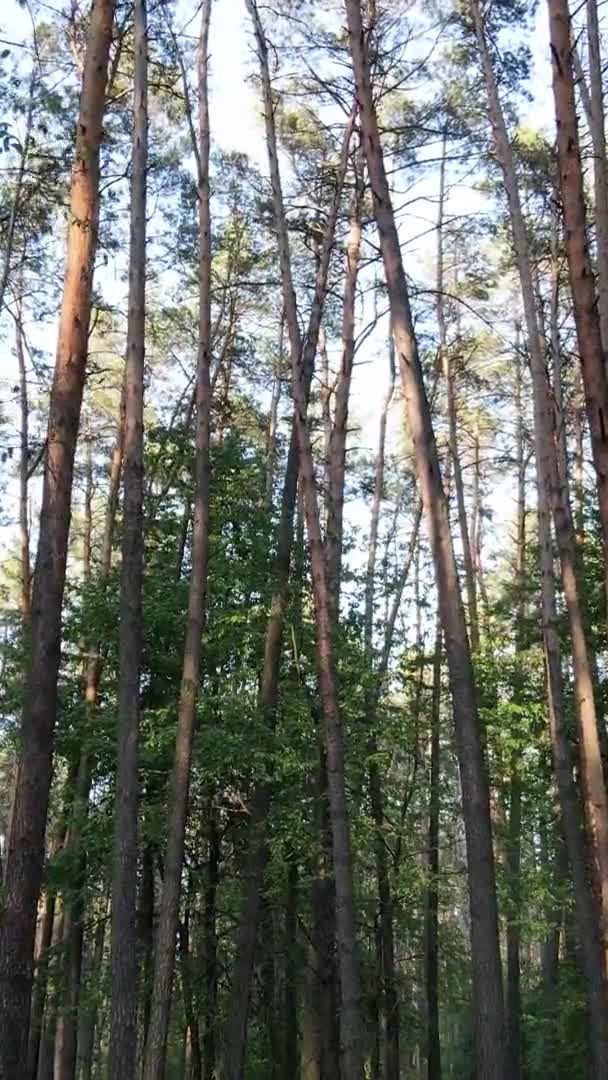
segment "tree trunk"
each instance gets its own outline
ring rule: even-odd
[[[4,249],[0,279],[0,316],[4,307],[4,301],[12,270],[11,262],[15,244],[15,235],[20,211],[29,153],[32,142],[32,134],[36,89],[40,74],[40,58],[36,50],[29,83],[28,96],[28,104],[26,114],[24,136],[21,144],[13,194],[4,243]],[[19,303],[18,317],[20,321],[21,316]]]
[[[86,857],[81,849],[83,844],[82,829],[88,810],[89,792],[91,779],[89,754],[83,748],[76,779],[71,823],[66,846],[76,853],[75,875],[71,885],[71,899],[65,906],[63,943],[64,949],[63,984],[61,988],[61,1004],[58,1010],[55,1061],[55,1080],[76,1080],[78,1016],[83,949],[85,897],[84,892],[86,884]]]
[[[154,851],[149,843],[144,846],[142,857],[142,874],[139,899],[138,926],[139,948],[141,959],[140,979],[141,993],[139,1005],[141,1016],[141,1038],[142,1058],[146,1043],[149,1029],[154,961],[155,886]]]
[[[0,1043],[0,1077],[15,1080],[25,1076],[36,912],[44,858],[44,839],[52,772],[53,737],[57,706],[57,683],[60,659],[62,604],[65,580],[73,471],[86,363],[99,204],[99,159],[108,61],[114,13],[114,0],[95,0],[90,21],[81,98],[75,164],[73,168],[66,265],[55,369],[51,398],[38,547],[32,604],[31,653],[21,731],[21,747],[8,850],[4,892],[4,911],[0,931],[0,1029],[5,1033]]]
[[[438,617],[433,666],[433,683],[431,709],[431,737],[429,783],[428,866],[428,883],[426,893],[425,926],[425,974],[427,1022],[426,1042],[427,1080],[441,1080],[441,1050],[439,1024],[439,960],[438,941],[439,919],[439,851],[440,807],[440,716],[441,694],[441,625]]]
[[[375,732],[376,708],[389,655],[386,648],[391,622],[389,617],[385,633],[385,664],[382,660],[374,683],[366,694],[366,727],[368,732],[369,776],[370,798],[375,831],[374,847],[379,904],[379,919],[377,937],[381,969],[380,990],[378,1005],[382,1013],[384,1040],[384,1056],[386,1080],[393,1080],[399,1076],[400,1051],[399,1046],[400,1024],[399,1001],[396,989],[393,921],[393,907],[388,857],[384,836],[385,821],[381,780],[376,757],[377,741]],[[374,489],[370,527],[365,599],[364,634],[366,660],[371,674],[374,658],[373,635],[373,619],[377,546],[381,504],[383,495],[386,433],[388,414],[394,391],[395,379],[394,346],[391,340],[389,344],[389,358],[390,372],[388,389],[381,410],[378,448],[375,465]],[[398,589],[395,603],[403,590]]]
[[[307,406],[299,351],[292,348],[293,384],[296,429],[298,434],[300,473],[309,543],[315,607],[319,685],[327,759],[328,785],[336,897],[336,934],[341,995],[341,1046],[345,1080],[362,1080],[363,1074],[361,1016],[361,998],[354,909],[352,857],[345,785],[343,741],[332,646],[332,619],[313,463],[313,458],[306,418]],[[283,258],[284,288],[287,294],[291,285],[287,259]],[[277,225],[285,221],[282,207],[275,206]],[[283,243],[287,246],[287,234],[285,229]],[[287,309],[288,323],[292,313]]]
[[[556,415],[556,401],[550,394],[545,369],[544,342],[540,334],[526,233],[511,149],[484,34],[483,23],[475,0],[473,8],[489,103],[497,157],[501,166],[508,200],[526,324],[533,386],[534,412],[534,440],[539,490],[539,529],[542,517],[541,505],[551,507],[561,564],[561,574],[569,621],[574,672],[574,693],[578,727],[586,823],[592,844],[594,873],[604,918],[608,912],[608,809],[599,742],[591,663],[585,631],[576,566],[576,545],[566,478],[560,464],[559,434],[561,418]],[[547,523],[546,544],[551,552],[550,527]],[[550,604],[546,610],[546,619],[550,620]],[[551,694],[559,693],[552,686]]]
[[[307,372],[301,346],[298,317],[291,273],[289,244],[278,164],[272,93],[269,74],[266,44],[255,0],[248,0],[248,7],[253,18],[263,83],[266,131],[273,197],[274,219],[278,237],[284,309],[291,349],[295,428],[297,435],[300,475],[310,553],[317,639],[317,657],[320,699],[326,749],[336,897],[336,934],[341,995],[341,1045],[344,1080],[361,1080],[363,1073],[360,982],[353,895],[352,857],[345,785],[343,740],[333,656],[331,604],[328,587],[325,549],[322,539],[312,451],[307,424]]]
[[[204,1080],[214,1080],[216,1067],[217,992],[218,988],[217,925],[217,892],[219,885],[219,870],[221,854],[221,842],[215,808],[210,804],[208,819],[209,829],[207,871],[205,885],[204,908],[204,943],[205,987],[203,1046]]]
[[[202,7],[199,43],[199,146],[197,159],[199,206],[199,330],[197,372],[197,409],[195,451],[195,484],[192,547],[192,566],[172,780],[167,844],[158,923],[150,1024],[145,1056],[144,1080],[162,1080],[165,1072],[166,1050],[175,960],[176,939],[196,708],[200,677],[201,642],[206,610],[209,531],[210,356],[210,309],[211,241],[209,195],[209,150],[210,142],[208,96],[208,44],[212,0],[205,0]]]
[[[257,784],[253,795],[250,821],[251,837],[243,886],[236,955],[224,1042],[223,1074],[227,1080],[241,1080],[245,1061],[248,1013],[263,876],[267,860],[265,825],[273,795],[268,781]],[[282,639],[288,587],[299,464],[295,423],[291,435],[283,487],[276,553],[273,563],[273,591],[265,637],[263,665],[260,682],[259,707],[266,726],[272,731],[277,703]],[[309,395],[326,292],[329,264],[346,171],[354,117],[352,113],[345,130],[340,156],[336,171],[336,188],[326,224],[305,341],[301,344],[305,396]],[[272,93],[268,69],[267,48],[256,5],[248,2],[248,9],[253,21],[263,81],[267,124],[272,116]]]
[[[468,625],[472,648],[475,653],[479,647],[479,627],[476,584],[465,497],[464,485],[458,441],[458,422],[455,378],[450,347],[448,346],[444,296],[444,218],[447,132],[444,130],[440,171],[439,204],[437,230],[437,317],[439,332],[439,363],[443,370],[446,386],[450,452],[451,456],[463,558],[465,583],[468,607]]]
[[[36,1076],[36,1080],[54,1080],[54,1068],[57,1008],[58,1001],[57,994],[57,985],[59,981],[62,953],[64,922],[64,911],[59,898],[55,910],[51,946],[51,968],[52,974],[50,991],[47,998],[41,1035]]]
[[[202,1080],[202,1060],[198,1018],[196,1010],[192,986],[192,979],[193,959],[190,948],[190,933],[189,929],[190,915],[187,907],[184,919],[179,926],[179,936],[184,1013],[189,1034],[190,1060],[189,1080]]]
[[[297,1080],[298,1064],[298,1005],[297,982],[298,969],[297,944],[298,894],[298,865],[293,854],[288,853],[289,861],[287,875],[287,891],[285,917],[285,953],[284,1025],[285,1037],[284,1070],[284,1080]]]
[[[27,1076],[29,1080],[36,1080],[42,1033],[47,992],[49,960],[55,912],[56,896],[55,891],[46,889],[39,940],[38,955],[36,963],[36,977],[33,990],[29,1036]]]
[[[416,470],[421,491],[432,548],[451,685],[466,837],[471,916],[471,936],[477,1068],[480,1080],[506,1078],[504,1010],[489,794],[472,663],[449,524],[447,505],[441,478],[431,417],[419,359],[399,241],[383,159],[373,99],[359,0],[347,0],[346,7],[362,131],[384,264],[394,334],[409,425],[415,449]]]
[[[79,1080],[92,1080],[93,1072],[94,1050],[98,1008],[97,994],[81,1012],[78,1044]],[[97,978],[102,966],[107,923],[107,904],[104,899],[104,906],[98,920],[95,930],[90,968],[93,974],[93,978]]]
[[[592,139],[594,163],[594,191],[596,242],[598,278],[598,302],[602,343],[604,356],[608,353],[608,180],[606,150],[604,98],[602,63],[597,0],[587,0],[586,12],[590,85],[590,131]]]
[[[65,901],[64,932],[66,955],[61,992],[62,1004],[58,1014],[55,1080],[72,1080],[76,1066],[78,1031],[78,1015],[84,929],[84,889],[86,881],[86,851],[83,847],[82,828],[87,816],[93,762],[87,737],[82,744],[74,789],[74,803],[70,828],[67,837],[67,848],[73,849],[75,880]],[[100,555],[99,582],[102,589],[106,590],[111,567],[114,529],[121,475],[124,428],[124,389],[123,385],[121,413],[115,444],[112,451],[109,475],[109,486]],[[93,731],[95,727],[97,702],[102,670],[101,641],[88,646],[85,664],[85,704],[88,730]],[[84,579],[89,584],[92,576],[91,462],[90,460],[85,504]]]
[[[597,1080],[605,1080],[608,1076],[608,989],[604,971],[600,913],[590,881],[585,833],[575,781],[566,724],[559,636],[557,621],[553,572],[553,559],[548,502],[539,480],[539,539],[541,554],[541,578],[545,659],[549,697],[549,715],[552,752],[560,806],[563,832],[573,884],[576,922],[589,1011],[591,1051]]]
[[[559,167],[562,210],[565,228],[565,243],[587,412],[597,482],[600,516],[603,530],[605,587],[608,599],[608,383],[595,284],[587,240],[584,183],[580,152],[574,88],[573,62],[570,37],[570,16],[568,0],[548,0]],[[600,101],[595,100],[595,129],[601,100],[601,82],[600,78]],[[605,249],[601,256],[608,259]],[[602,218],[601,206],[597,211]]]
[[[111,900],[111,983],[110,1070],[113,1076],[135,1076],[137,1047],[137,965],[138,745],[143,628],[142,594],[143,582],[143,416],[145,340],[146,215],[148,140],[147,0],[136,0],[134,7],[134,112],[131,191],[128,315],[124,408],[124,496],[120,612],[117,758]]]
[[[342,314],[342,355],[335,393],[333,418],[330,422],[327,469],[328,479],[326,545],[327,576],[333,617],[337,622],[339,616],[339,608],[343,538],[344,493],[348,415],[351,381],[355,351],[355,302],[361,243],[361,204],[363,196],[363,180],[360,166],[355,155],[354,170],[355,190],[347,245]]]
[[[506,858],[509,892],[509,907],[506,932],[507,972],[506,994],[509,1077],[518,1080],[521,1075],[521,972],[520,968],[521,870],[521,840],[522,788],[520,772],[520,752],[516,748],[511,752],[509,786],[509,814],[507,827]],[[524,444],[523,383],[522,361],[520,353],[518,324],[516,336],[516,399],[517,519],[515,573],[516,602],[515,623],[515,653],[521,653],[524,648],[523,629],[525,613],[526,478],[526,458]]]
[[[24,629],[29,630],[31,615],[31,585],[30,542],[28,512],[29,431],[29,401],[24,343],[22,291],[24,282],[21,278],[17,303],[15,326],[15,341],[19,372],[19,397],[21,421],[20,428],[19,491],[20,581],[21,608]]]

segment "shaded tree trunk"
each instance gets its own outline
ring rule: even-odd
[[[63,984],[59,993],[61,1002],[58,1012],[55,1057],[55,1069],[54,1080],[74,1080],[76,1074],[78,1017],[83,949],[83,919],[85,907],[86,859],[82,850],[82,829],[88,810],[89,791],[91,779],[89,754],[83,749],[76,778],[71,822],[66,846],[76,852],[75,874],[71,886],[71,898],[65,907],[63,935],[64,960],[63,965]]]
[[[146,207],[148,147],[147,0],[136,0],[134,7],[134,113],[131,194],[128,315],[124,405],[124,496],[120,604],[117,760],[111,898],[111,979],[110,1072],[116,1076],[135,1076],[137,1044],[137,925],[138,742],[140,707],[140,686],[143,640],[142,590],[143,586],[143,414],[145,338]]]
[[[506,930],[507,974],[506,996],[509,1067],[509,1077],[518,1080],[521,1075],[521,968],[520,961],[521,869],[522,782],[520,774],[521,754],[518,748],[511,752],[509,787],[509,811],[506,846],[506,866],[510,891]],[[519,326],[516,336],[516,402],[517,522],[515,570],[516,601],[515,624],[515,646],[517,654],[524,650],[525,586],[526,516],[526,458],[524,444],[523,383],[522,361],[519,346]]]
[[[208,98],[208,47],[212,0],[205,0],[202,6],[198,66],[199,135],[197,160],[199,207],[199,315],[196,402],[195,482],[191,573],[174,760],[172,776],[167,846],[156,939],[156,949],[150,1023],[145,1055],[144,1080],[162,1080],[165,1071],[166,1051],[175,960],[176,939],[196,708],[200,677],[201,641],[206,611],[209,532],[210,357],[210,314],[211,236],[209,196],[209,160],[210,138]]]
[[[539,532],[542,558],[546,564],[543,570],[543,580],[547,595],[543,601],[545,646],[551,665],[550,692],[559,716],[556,722],[559,730],[563,722],[562,694],[555,680],[561,681],[558,638],[553,639],[551,627],[554,616],[554,591],[550,524],[543,519],[544,509],[552,511],[561,565],[561,574],[569,621],[575,682],[575,699],[581,760],[581,774],[587,827],[592,841],[594,874],[602,902],[605,908],[608,862],[608,810],[599,743],[592,673],[581,604],[576,563],[576,545],[566,477],[560,467],[559,435],[561,418],[556,415],[556,401],[550,394],[546,375],[543,340],[540,334],[526,233],[512,154],[478,6],[475,0],[472,9],[475,14],[477,35],[489,100],[489,109],[497,156],[502,169],[508,201],[525,318],[532,375],[534,407],[534,441],[539,492]]]
[[[294,406],[294,422],[297,438],[300,477],[311,562],[317,643],[317,659],[320,701],[327,759],[328,785],[336,900],[336,936],[341,996],[341,1050],[344,1075],[349,1080],[360,1080],[363,1075],[361,994],[354,907],[351,844],[345,786],[343,741],[333,654],[331,601],[328,586],[326,554],[321,534],[320,517],[311,446],[307,422],[308,390],[307,368],[302,352],[296,303],[291,272],[289,243],[278,164],[272,93],[269,74],[266,43],[255,0],[248,0],[248,8],[253,19],[264,93],[266,134],[273,196],[274,221],[277,232],[285,317],[290,341]]]
[[[377,672],[377,684],[370,687],[366,695],[366,724],[368,735],[370,801],[375,831],[374,848],[379,904],[377,939],[381,970],[380,991],[378,998],[378,1022],[384,1035],[384,1057],[386,1080],[392,1080],[399,1075],[400,1052],[399,1047],[400,1022],[399,1003],[396,988],[393,921],[393,907],[388,856],[384,836],[385,821],[381,778],[377,761],[377,742],[375,730],[377,701],[379,697],[384,671]],[[371,671],[374,661],[373,634],[373,618],[377,545],[384,480],[386,431],[389,410],[394,391],[395,379],[394,344],[389,342],[389,384],[381,411],[378,450],[376,456],[374,486],[369,542],[365,598],[364,637],[366,659]]]
[[[10,281],[12,268],[11,263],[14,252],[17,228],[22,202],[24,182],[27,178],[28,157],[32,143],[32,132],[34,121],[35,96],[40,75],[39,67],[40,59],[36,49],[28,90],[28,101],[25,122],[24,136],[19,145],[19,159],[15,179],[14,191],[10,207],[5,237],[3,245],[4,250],[0,275],[0,315],[4,306],[6,291]],[[18,319],[20,322],[21,316],[19,303]]]
[[[223,1067],[226,1080],[241,1080],[245,1059],[248,1016],[257,929],[260,913],[263,877],[268,855],[266,848],[265,825],[272,798],[270,782],[256,785],[251,804],[249,854],[244,876],[236,954],[223,1050]],[[282,494],[276,553],[273,563],[273,591],[265,637],[259,704],[260,712],[268,729],[272,731],[277,704],[280,662],[292,545],[299,463],[299,452],[294,423],[290,440]],[[346,171],[354,118],[352,114],[345,130],[336,176],[335,192],[326,222],[306,337],[301,345],[305,396],[309,395],[326,291],[330,258]],[[267,48],[255,4],[248,4],[256,33],[256,42],[262,71],[267,122],[272,115],[272,93],[268,71]]]
[[[361,244],[361,204],[363,196],[363,179],[361,175],[361,166],[355,154],[354,175],[355,190],[347,246],[342,311],[342,353],[334,400],[334,410],[328,435],[327,487],[327,521],[325,542],[328,584],[333,618],[337,621],[339,617],[343,531],[344,493],[349,399],[355,351],[355,303]]]
[[[59,897],[55,910],[51,946],[51,975],[49,991],[47,997],[43,1024],[41,1033],[36,1076],[36,1080],[54,1080],[54,1069],[58,998],[57,993],[57,985],[60,981],[60,968],[63,956],[64,911]]]
[[[608,384],[594,276],[588,247],[583,175],[576,112],[568,0],[548,0],[560,185],[565,234],[565,243],[587,412],[596,476],[604,543],[604,563],[605,585],[608,599]],[[594,115],[594,129],[598,126],[601,103],[601,77],[599,87],[592,87],[592,111]],[[602,211],[606,206],[607,195],[603,192],[604,207],[598,207],[599,220],[608,226],[608,221]],[[608,256],[603,250],[602,258],[607,260]],[[599,168],[606,163],[597,162]]]
[[[287,889],[285,919],[285,953],[284,1025],[285,1035],[284,1080],[296,1080],[298,1071],[298,971],[297,938],[298,900],[298,865],[294,856],[290,852],[287,876]]]
[[[589,71],[590,79],[590,130],[592,139],[594,164],[593,170],[598,281],[598,302],[602,343],[604,356],[608,353],[608,181],[605,128],[604,90],[597,0],[586,0],[586,11]]]
[[[79,1080],[92,1080],[93,1072],[95,1039],[98,1011],[98,997],[97,995],[81,1010],[78,1043],[78,1056]],[[102,967],[107,925],[108,921],[106,904],[99,917],[94,936],[90,967],[95,979]]]
[[[15,342],[19,373],[20,436],[19,481],[19,533],[20,555],[20,587],[21,609],[24,628],[28,630],[31,618],[31,577],[30,554],[30,535],[28,515],[29,425],[29,401],[24,343],[23,312],[22,296],[23,280],[21,280],[17,302],[15,326]]]
[[[437,318],[439,330],[439,363],[443,370],[446,386],[449,439],[460,534],[463,556],[464,573],[468,610],[468,625],[472,648],[475,652],[479,647],[479,624],[477,606],[477,591],[465,496],[464,485],[458,440],[458,421],[455,376],[451,352],[448,345],[444,293],[444,211],[446,191],[446,158],[447,134],[444,130],[440,171],[439,206],[437,229]]]
[[[0,1078],[20,1080],[26,1070],[36,911],[44,858],[44,839],[52,772],[53,738],[57,707],[57,683],[60,659],[62,602],[65,582],[73,471],[86,364],[99,205],[99,152],[114,9],[113,0],[95,0],[90,20],[81,97],[75,162],[72,179],[66,265],[55,368],[51,398],[38,546],[32,603],[31,651],[21,732],[21,746],[7,857],[4,912],[0,928],[0,1027],[4,1034],[0,1044]]]
[[[149,1029],[154,961],[155,884],[154,861],[154,851],[149,843],[144,846],[142,857],[142,877],[140,891],[138,919],[138,931],[141,960],[140,984],[141,988],[140,1008],[141,1012],[141,1036],[142,1054],[146,1044]]]
[[[439,1020],[439,860],[440,798],[440,715],[441,693],[441,625],[438,617],[433,666],[433,682],[431,708],[431,736],[429,782],[428,865],[428,883],[426,893],[425,922],[425,959],[427,1080],[441,1080],[442,1072]]]
[[[221,852],[219,828],[215,809],[210,805],[208,818],[209,828],[207,870],[205,885],[204,908],[204,948],[205,984],[203,1046],[204,1080],[214,1080],[216,1065],[217,998],[218,990],[217,922],[217,892],[219,885],[219,872]]]
[[[409,427],[414,444],[417,477],[421,491],[433,555],[450,677],[466,836],[471,919],[471,938],[477,1071],[480,1080],[506,1079],[504,1009],[489,794],[477,705],[475,683],[444,492],[430,412],[419,359],[399,241],[384,164],[374,103],[359,0],[346,0],[346,10],[362,132],[385,271],[392,322]]]
[[[190,1061],[189,1080],[202,1080],[202,1060],[198,1018],[196,1010],[192,986],[192,977],[193,959],[190,947],[190,913],[187,905],[184,918],[179,927],[179,938],[184,1012],[189,1035]]]

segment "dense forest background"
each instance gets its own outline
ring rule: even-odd
[[[606,12],[599,0],[439,0],[258,2],[254,0],[6,0],[0,25],[0,1080],[400,1080],[542,1080],[608,1079],[608,166],[605,128]]]

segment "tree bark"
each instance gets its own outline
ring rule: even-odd
[[[124,407],[124,492],[119,644],[119,671],[116,784],[111,897],[111,981],[110,1070],[113,1076],[135,1076],[137,1045],[137,926],[138,742],[140,707],[140,687],[143,641],[143,413],[145,341],[146,212],[148,137],[147,13],[145,0],[136,0],[134,7],[134,62],[133,127],[127,343]]]
[[[163,883],[158,922],[150,1024],[145,1056],[143,1080],[162,1080],[164,1074],[173,980],[186,821],[187,817],[193,740],[200,676],[201,642],[206,611],[209,535],[210,354],[210,315],[211,235],[209,193],[209,158],[210,140],[208,94],[208,47],[212,0],[205,0],[202,6],[198,66],[199,136],[197,159],[199,207],[199,313],[196,405],[195,484],[192,547],[192,564],[173,770],[171,784],[170,811]]]
[[[608,601],[608,380],[606,372],[606,359],[602,344],[598,299],[587,239],[584,185],[576,112],[568,0],[548,0],[549,17],[561,198],[569,276],[591,442],[597,482],[600,516],[603,534],[605,587]],[[600,78],[600,103],[595,99],[595,128],[601,100],[601,82]],[[605,249],[601,257],[608,259]]]
[[[44,857],[44,839],[52,772],[53,737],[57,707],[57,687],[61,642],[61,619],[67,555],[74,457],[78,432],[86,364],[99,205],[99,153],[114,10],[113,0],[94,0],[90,22],[81,95],[75,163],[72,177],[66,263],[54,378],[52,387],[37,558],[32,603],[31,651],[22,724],[19,766],[8,847],[3,918],[0,927],[0,1027],[4,1034],[0,1044],[0,1078],[18,1080],[25,1075],[32,978],[35,921]]]
[[[442,482],[430,411],[423,380],[400,247],[382,153],[375,110],[359,0],[345,0],[363,138],[383,259],[402,385],[410,431],[414,443],[416,467],[431,542],[450,677],[467,846],[468,876],[471,917],[471,936],[477,1069],[480,1080],[506,1079],[504,1008],[489,794],[472,663],[449,524],[447,504]]]

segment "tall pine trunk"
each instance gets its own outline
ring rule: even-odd
[[[458,437],[458,418],[455,376],[451,351],[448,345],[444,290],[444,227],[446,188],[446,158],[447,134],[444,130],[440,168],[439,205],[437,231],[437,319],[439,331],[439,361],[443,371],[446,387],[449,440],[463,559],[464,573],[468,610],[468,625],[471,644],[475,652],[479,647],[479,625],[477,603],[477,591],[465,496],[465,492]]]
[[[608,353],[608,167],[606,152],[604,94],[601,49],[597,0],[586,0],[586,12],[590,93],[589,112],[590,130],[593,148],[593,166],[596,240],[598,279],[598,300],[601,336],[604,356]]]
[[[15,333],[15,343],[19,373],[20,437],[19,480],[19,534],[20,556],[20,584],[21,608],[24,630],[28,632],[31,618],[31,577],[30,554],[30,535],[28,515],[29,423],[29,400],[24,342],[23,311],[23,279],[22,274],[16,304]]]
[[[539,490],[539,508],[541,497],[552,512],[561,566],[561,575],[569,622],[574,674],[574,694],[578,728],[582,783],[586,822],[592,844],[594,877],[603,912],[604,932],[608,915],[608,805],[601,758],[590,653],[585,628],[577,568],[575,535],[569,499],[568,479],[564,471],[559,441],[560,420],[554,396],[550,394],[545,365],[545,344],[540,331],[526,229],[517,182],[512,153],[477,0],[472,5],[489,103],[489,111],[498,161],[501,166],[509,207],[514,248],[521,288],[532,377],[534,409],[534,442]]]
[[[9,839],[0,938],[0,1076],[4,1080],[20,1080],[26,1069],[36,912],[44,858],[44,841],[52,772],[53,739],[57,708],[57,687],[60,661],[62,608],[66,568],[74,462],[86,366],[99,207],[99,154],[114,11],[114,0],[95,0],[89,25],[71,189],[66,264],[54,377],[52,385],[38,546],[32,603],[31,651],[22,724],[18,772]]]
[[[145,0],[136,0],[134,7],[134,60],[133,131],[130,230],[128,317],[124,402],[124,492],[121,585],[120,589],[119,672],[116,783],[111,897],[111,988],[110,1069],[114,1076],[135,1076],[137,1037],[137,954],[136,941],[138,797],[138,744],[143,627],[142,593],[143,583],[143,418],[145,331],[146,210],[148,139],[147,13]]]
[[[294,406],[294,422],[297,438],[300,477],[310,552],[317,640],[317,660],[320,701],[327,761],[328,785],[336,900],[336,936],[341,996],[341,1045],[343,1069],[346,1080],[361,1080],[363,1075],[361,1013],[361,994],[354,907],[351,845],[345,787],[343,741],[333,654],[331,601],[328,586],[326,555],[322,537],[312,451],[307,422],[308,393],[306,365],[302,350],[297,309],[292,277],[288,234],[279,172],[272,92],[268,64],[267,47],[255,0],[248,0],[248,7],[253,19],[262,78],[267,143],[273,198],[274,223],[277,232],[285,317],[290,341]]]
[[[156,939],[156,948],[150,1022],[145,1054],[144,1080],[161,1080],[165,1073],[166,1050],[175,962],[176,941],[196,709],[200,678],[201,643],[206,609],[209,536],[210,353],[210,319],[211,245],[209,187],[209,154],[210,142],[208,96],[208,52],[211,0],[204,0],[201,13],[198,70],[199,135],[197,156],[199,209],[199,316],[196,400],[195,483],[192,540],[192,564],[173,770],[172,774],[167,846]]]
[[[271,783],[264,781],[256,785],[252,799],[249,852],[246,864],[228,1017],[224,1034],[223,1065],[226,1080],[241,1080],[245,1061],[248,1017],[257,930],[260,915],[263,878],[267,861],[266,822],[272,799]],[[272,577],[273,589],[264,643],[264,655],[260,682],[259,709],[266,726],[272,731],[277,704],[282,640],[289,579],[299,465],[299,448],[294,424],[290,440],[284,479]],[[336,175],[335,192],[326,222],[306,336],[302,343],[296,325],[302,356],[305,396],[309,396],[327,286],[328,270],[346,171],[354,117],[352,113],[345,129]],[[266,114],[272,115],[272,93],[268,68],[267,46],[255,4],[247,3],[256,34],[256,42],[263,82]],[[295,330],[292,319],[291,332]]]
[[[426,1038],[427,1080],[441,1080],[442,1075],[439,1018],[439,842],[440,818],[440,717],[441,695],[441,654],[442,648],[441,625],[438,617],[433,666],[433,679],[431,709],[428,842],[427,865],[428,881],[426,891],[425,918],[425,968],[426,1014]]]
[[[560,185],[563,218],[565,227],[565,242],[578,346],[581,362],[587,415],[595,468],[604,543],[604,567],[606,594],[608,603],[608,381],[595,282],[588,246],[584,181],[580,151],[575,99],[573,61],[570,31],[570,14],[568,0],[548,0]],[[595,99],[595,112],[600,103]],[[598,168],[606,163],[597,162]]]
[[[431,417],[419,359],[399,241],[385,169],[374,103],[359,0],[347,0],[346,7],[362,132],[385,271],[392,321],[409,428],[414,445],[416,469],[432,548],[451,687],[467,847],[468,879],[470,899],[474,1013],[477,1069],[480,1080],[506,1079],[504,1008],[489,792],[473,669],[448,516]]]

